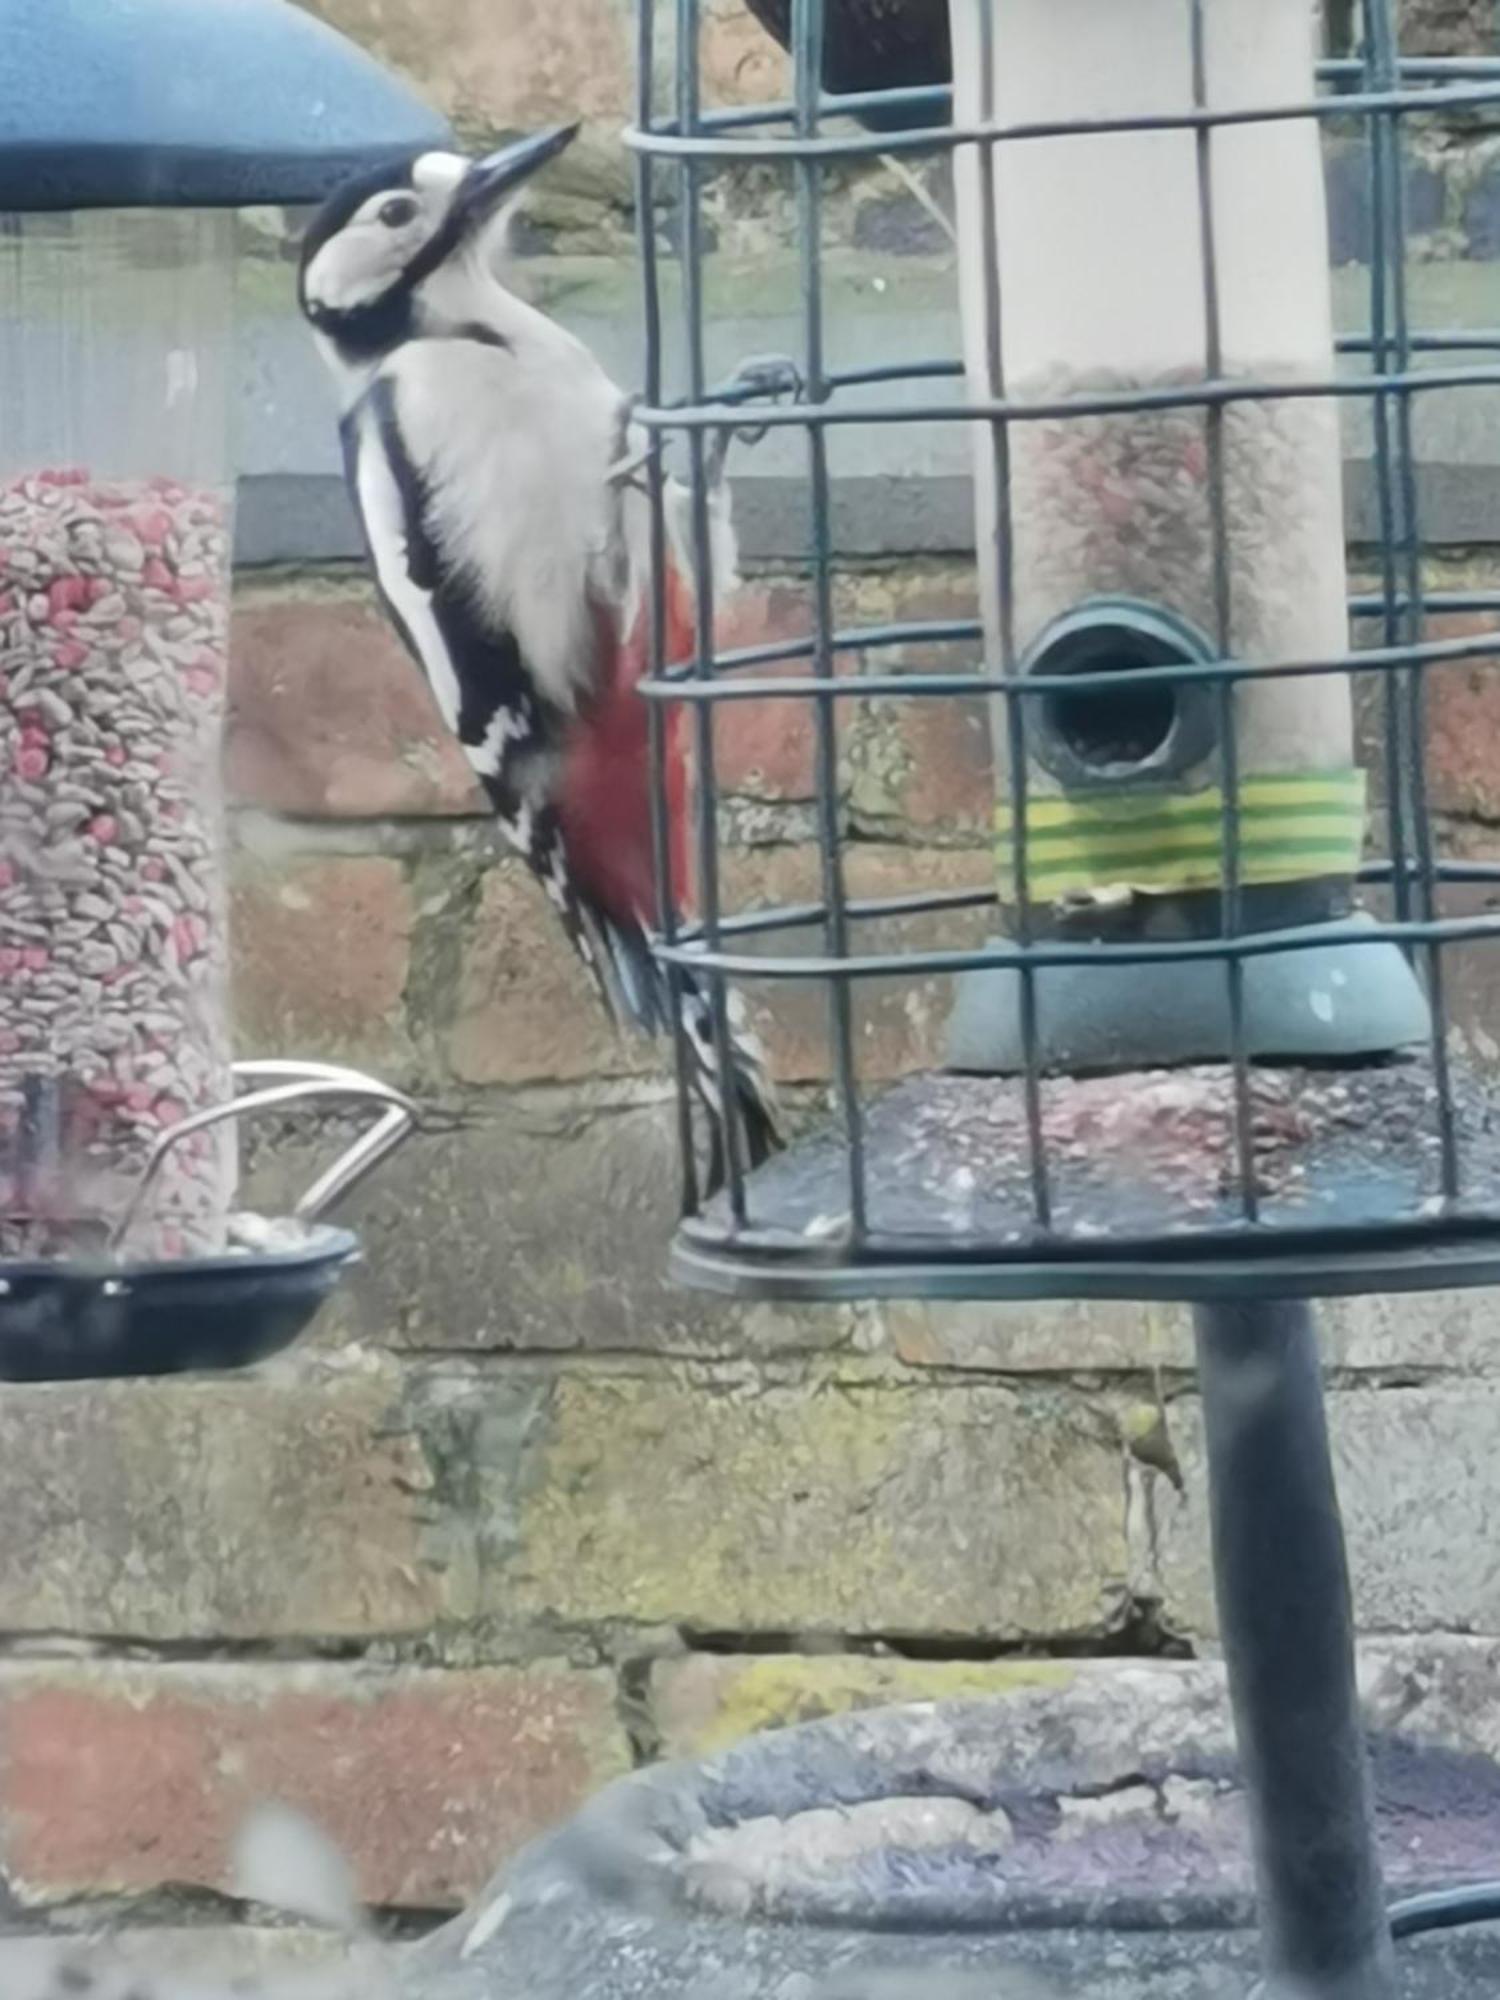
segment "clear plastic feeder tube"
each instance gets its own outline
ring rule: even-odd
[[[986,316],[986,222],[980,149],[961,147],[957,165],[966,366],[973,395],[1036,403],[1200,382],[1215,363],[1224,377],[1295,384],[1332,378],[1335,366],[1324,186],[1318,121],[1300,118],[1214,128],[1207,151],[1213,267],[1205,256],[1202,168],[1194,129],[1092,133],[1004,142],[993,148],[1001,374],[996,382]],[[1348,648],[1340,424],[1332,400],[1230,402],[1217,420],[1202,407],[1019,421],[1008,426],[1009,507],[1002,507],[995,432],[976,426],[979,548],[1010,537],[1012,658],[1025,666],[1059,622],[1100,598],[1138,604],[1202,637],[1204,651],[1253,660],[1342,657]],[[957,120],[1025,124],[1183,114],[1195,108],[1193,12],[1188,0],[952,0]],[[1034,757],[1048,732],[1072,739],[1028,773],[1040,799],[1080,786],[1211,788],[1223,772],[1220,729],[1182,729],[1184,697],[1160,692],[1145,700],[1027,705]],[[1316,93],[1314,0],[1202,0],[1206,108],[1219,111],[1310,102]],[[1239,773],[1245,782],[1326,777],[1354,783],[1350,694],[1344,676],[1241,684],[1234,699]],[[1005,653],[998,567],[980,569],[990,652]],[[1223,454],[1224,585],[1215,579],[1214,451]],[[1127,632],[1115,662],[1121,669],[1171,658]],[[1084,648],[1089,668],[1109,667],[1109,645]],[[1216,291],[1219,354],[1215,357],[1208,301]]]
[[[0,1257],[87,1256],[104,1245],[164,1128],[230,1096],[220,761],[229,608],[231,480],[228,431],[233,267],[232,216],[212,211],[95,211],[0,217]],[[234,1173],[231,1128],[221,1125],[175,1147],[125,1248],[136,1255],[173,1257],[221,1248]]]

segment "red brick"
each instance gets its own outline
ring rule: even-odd
[[[372,856],[300,858],[276,865],[241,857],[231,897],[235,1015],[243,1052],[347,1056],[378,1051],[384,1056],[399,1039],[399,1015],[408,973],[413,914],[409,887],[399,862]]]
[[[612,1031],[543,897],[517,866],[506,862],[492,870],[466,932],[454,1016],[445,1036],[449,1066],[461,1082],[514,1084],[667,1071],[665,1046]],[[859,983],[854,1004],[861,1070],[872,1080],[893,1076],[932,1059],[939,1045],[949,997],[946,980],[893,979]],[[746,996],[776,1077],[785,1083],[824,1080],[830,1075],[826,990],[819,981],[747,982]],[[873,900],[919,892],[992,884],[992,862],[988,849],[952,850],[855,843],[847,854],[847,894]],[[721,886],[725,914],[815,902],[821,894],[817,849],[803,845],[724,851]],[[855,948],[879,952],[973,945],[994,913],[978,910],[885,920],[856,927]],[[821,950],[820,933],[804,928],[761,941],[765,949]]]
[[[886,810],[916,829],[958,833],[988,832],[993,820],[994,770],[988,706],[983,697],[940,696],[874,702],[862,722],[861,736],[867,738],[864,779]],[[900,584],[890,615],[911,622],[959,622],[978,618],[973,572],[942,567],[918,571]],[[880,658],[881,671],[952,674],[982,667],[983,647],[977,638],[909,644]]]
[[[1500,634],[1491,615],[1457,614],[1428,620],[1427,637],[1436,640],[1496,633],[1496,655],[1434,667],[1426,675],[1427,752],[1432,804],[1441,811],[1500,821],[1500,672]]]
[[[869,703],[851,750],[857,773],[849,798],[854,813],[862,819],[889,820],[918,831],[955,835],[986,834],[994,821],[994,769],[988,711],[984,699],[947,696],[907,700],[882,699]]]
[[[233,801],[300,816],[365,818],[485,812],[464,760],[442,724],[424,682],[379,609],[365,596],[269,598],[252,595],[237,603],[226,754],[229,790]],[[800,799],[812,795],[812,730],[806,701],[731,704],[715,718],[716,749],[724,791],[776,799]],[[805,584],[748,582],[719,618],[719,646],[724,649],[807,639],[812,615]],[[802,660],[753,670],[775,676],[806,674],[809,663]]]
[[[649,1039],[615,1032],[546,897],[518,862],[504,862],[489,870],[474,914],[466,918],[454,1010],[446,1035],[449,1065],[460,1081],[477,1084],[574,1081],[602,1075],[646,1071],[666,1060]]]
[[[776,801],[809,800],[815,792],[813,707],[806,697],[782,700],[770,698],[720,704],[714,716],[715,766],[720,793]],[[719,620],[718,644],[721,651],[765,644],[806,642],[812,631],[812,610],[806,585],[747,582]],[[747,677],[795,680],[811,673],[811,660],[797,659],[744,669]]]
[[[1500,1064],[1500,961],[1494,937],[1482,937],[1447,945],[1442,953],[1444,1009],[1450,1032],[1450,1045],[1493,1076]],[[1490,885],[1449,883],[1440,892],[1440,915],[1457,921],[1481,917],[1493,920],[1500,914],[1500,889]],[[1494,866],[1500,858],[1500,841],[1493,830],[1470,827],[1455,845],[1458,858]]]
[[[367,597],[277,598],[250,596],[235,606],[226,755],[229,792],[235,801],[292,814],[352,818],[481,812],[485,809],[462,756],[442,724],[424,680],[376,606]]]
[[[993,826],[995,775],[989,707],[983,697],[924,700],[911,703],[906,732],[913,755],[912,772],[903,798],[907,816],[917,827],[986,832]]]
[[[857,1062],[865,1082],[883,1081],[939,1060],[951,994],[949,980],[913,976],[855,982],[853,1008]],[[823,1081],[831,1074],[827,987],[821,980],[782,980],[745,986],[754,1024],[765,1041],[772,1072],[783,1083]],[[950,850],[855,843],[846,852],[845,888],[848,899],[876,901],[913,894],[993,885],[993,865],[988,850]],[[724,891],[726,910],[768,909],[821,900],[818,850],[803,846],[743,851],[725,856]],[[995,912],[984,908],[867,921],[852,926],[851,950],[862,955],[973,947],[993,924]],[[822,954],[822,931],[808,926],[762,939],[762,949]]]
[[[373,1904],[431,1908],[457,1906],[480,1889],[497,1863],[571,1811],[630,1761],[608,1675],[557,1666],[447,1671],[275,1665],[140,1666],[112,1664],[11,1666],[0,1672],[0,1873],[30,1901],[53,1901],[84,1894],[137,1894],[174,1884],[230,1890],[230,1844],[245,1813],[261,1800],[276,1799],[310,1813],[350,1858],[364,1899]]]

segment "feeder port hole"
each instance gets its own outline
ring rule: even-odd
[[[1087,679],[1076,691],[1049,692],[1036,704],[1033,749],[1038,762],[1058,781],[1069,786],[1179,777],[1200,766],[1215,748],[1217,733],[1211,704],[1198,684],[1135,680],[1141,669],[1200,666],[1213,659],[1212,647],[1191,627],[1171,614],[1132,604],[1100,603],[1081,607],[1050,627],[1024,663],[1028,675]]]

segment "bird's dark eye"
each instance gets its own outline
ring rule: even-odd
[[[397,195],[385,201],[378,212],[378,219],[385,226],[393,229],[402,227],[414,220],[419,212],[419,205],[415,198],[409,195]]]

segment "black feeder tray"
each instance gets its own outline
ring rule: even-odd
[[[0,1381],[27,1383],[154,1376],[249,1366],[287,1348],[301,1334],[359,1254],[358,1237],[320,1218],[411,1134],[418,1109],[403,1093],[353,1070],[317,1063],[269,1060],[235,1064],[236,1098],[183,1120],[157,1142],[130,1207],[116,1224],[110,1245],[95,1260],[0,1262]],[[378,1108],[379,1117],[302,1196],[287,1219],[240,1214],[230,1219],[228,1248],[217,1256],[135,1262],[120,1251],[164,1158],[184,1137],[223,1121],[313,1104]]]
[[[1109,1298],[1200,1303],[1432,1290],[1500,1282],[1500,1101],[1488,1081],[1451,1062],[1442,1087],[1446,1118],[1433,1117],[1439,1091],[1430,1057],[1413,1051],[1401,1059],[1365,1067],[1302,1064],[1258,1067],[1248,1075],[1258,1213],[1247,1223],[1230,1168],[1237,1138],[1234,1067],[1223,1063],[1048,1079],[1041,1099],[1050,1166],[1051,1232],[1038,1232],[1033,1201],[1026,1085],[1020,1077],[930,1073],[909,1078],[871,1101],[864,1116],[866,1226],[856,1247],[849,1242],[847,1160],[841,1132],[832,1127],[799,1143],[755,1173],[750,1222],[737,1227],[726,1195],[682,1223],[672,1262],[683,1283],[734,1295],[804,1301],[916,1295],[957,1299]],[[1443,1150],[1454,1142],[1464,1149],[1463,1199],[1443,1193]]]

